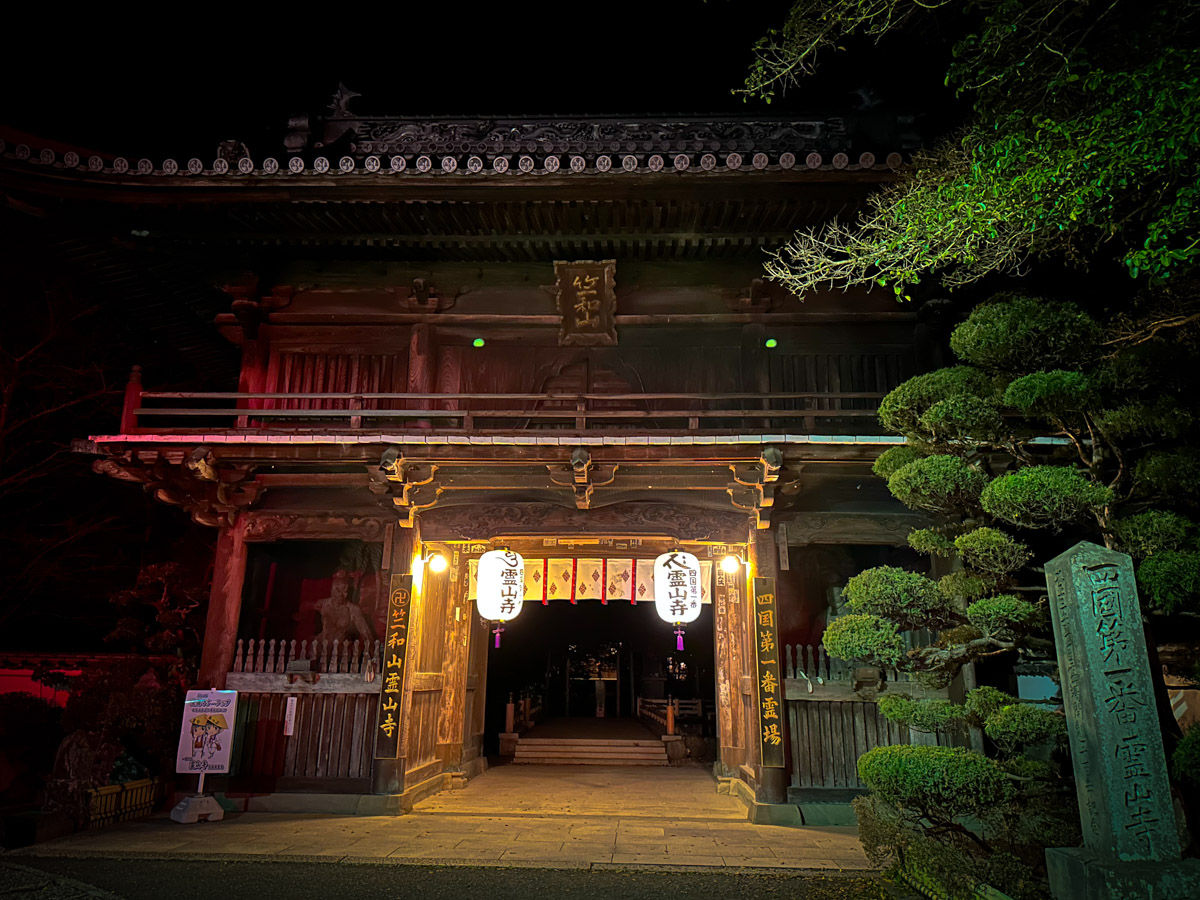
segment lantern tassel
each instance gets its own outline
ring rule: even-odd
[[[677,651],[684,651],[684,628],[681,626],[674,631],[677,637]]]
[[[497,649],[499,649],[501,641],[501,635],[504,630],[502,626],[497,626],[493,631],[495,636],[494,647]]]

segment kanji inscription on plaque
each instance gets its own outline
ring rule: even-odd
[[[556,279],[555,290],[558,311],[562,318],[559,340],[560,345],[594,346],[615,345],[617,341],[615,322],[616,301],[615,292],[615,260],[558,261],[554,263]]]

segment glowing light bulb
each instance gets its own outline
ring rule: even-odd
[[[767,349],[772,349],[778,346],[778,341],[774,338],[769,338],[764,342]]]
[[[472,346],[476,348],[482,348],[485,344],[485,340],[482,338],[475,338],[472,342]]]
[[[434,553],[429,559],[429,567],[432,572],[439,573],[447,569],[448,563],[447,559],[442,553]]]
[[[722,571],[731,574],[736,573],[740,565],[740,560],[737,556],[731,555],[727,555],[722,559],[721,564]]]

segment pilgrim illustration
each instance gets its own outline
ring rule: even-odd
[[[193,717],[190,724],[191,740],[191,751],[190,758],[195,761],[199,761],[203,759],[206,741],[206,725],[208,721],[208,717],[203,715]]]
[[[220,714],[213,714],[208,716],[204,727],[204,751],[206,758],[210,760],[222,750],[221,735],[228,727],[225,717]]]

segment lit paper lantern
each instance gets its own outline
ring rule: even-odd
[[[677,650],[683,650],[683,625],[695,621],[701,612],[701,573],[699,561],[693,554],[678,550],[658,555],[654,564],[655,603],[657,613],[663,621],[676,626]]]
[[[479,559],[477,573],[477,606],[480,616],[500,624],[495,631],[496,637],[495,647],[499,646],[502,623],[515,618],[521,611],[525,590],[524,561],[520,554],[510,550],[494,550],[483,554]]]

